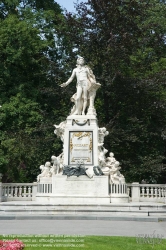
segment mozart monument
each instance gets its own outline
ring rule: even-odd
[[[104,148],[104,137],[109,134],[105,127],[101,128],[98,127],[97,116],[94,104],[97,89],[101,87],[101,84],[96,82],[95,76],[90,68],[84,64],[84,58],[78,57],[76,67],[73,71],[71,76],[65,83],[61,84],[61,87],[65,87],[72,82],[75,77],[77,80],[76,92],[71,98],[71,100],[74,104],[70,114],[67,118],[58,125],[54,125],[55,129],[54,133],[60,138],[63,143],[62,153],[58,156],[52,156],[50,161],[40,166],[41,174],[37,175],[38,189],[36,199],[38,201],[62,204],[102,204],[128,202],[129,200],[124,176],[119,171],[121,168],[119,163],[115,158],[112,152],[106,157],[108,150]]]

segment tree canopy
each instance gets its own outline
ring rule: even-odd
[[[32,181],[36,179],[36,176],[39,171],[39,164],[49,159],[50,155],[59,150],[61,146],[60,142],[52,135],[54,123],[61,121],[61,106],[61,100],[58,93],[60,88],[58,84],[64,73],[61,71],[63,52],[59,44],[61,39],[58,34],[56,27],[63,17],[60,7],[53,1],[47,1],[47,3],[39,1],[16,1],[12,4],[8,1],[4,1],[2,5],[0,24],[0,102],[1,106],[0,111],[0,124],[1,128],[0,137],[1,141],[0,156],[0,169],[4,176],[4,181]],[[59,109],[55,104],[59,102]]]

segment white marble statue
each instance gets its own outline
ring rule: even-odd
[[[99,148],[101,146],[103,146],[104,142],[104,137],[108,135],[109,133],[106,129],[105,127],[101,128],[98,128],[98,144]]]
[[[53,165],[51,167],[50,171],[52,175],[56,175],[59,171],[60,163],[59,165],[58,157],[54,156],[52,156],[51,159],[53,163]]]
[[[109,175],[110,177],[110,184],[114,184],[125,183],[125,179],[123,175],[121,174],[119,170],[121,169],[120,164],[115,158],[113,153],[111,151],[109,154],[109,158],[108,156],[105,161],[105,166],[104,163],[102,168],[101,168],[104,174],[105,175]]]
[[[123,175],[121,174],[119,170],[121,169],[120,164],[115,158],[114,155],[114,153],[110,152],[108,157],[106,157],[106,153],[109,151],[103,147],[104,143],[104,139],[109,133],[106,129],[105,127],[101,128],[98,128],[98,160],[99,166],[101,169],[104,175],[108,175],[110,180],[110,184],[114,184],[125,183],[125,179]]]
[[[64,134],[66,123],[66,121],[61,122],[59,125],[54,125],[56,129],[55,128],[54,133],[58,136],[56,137],[60,137],[61,141],[64,142]]]
[[[106,156],[105,156],[108,151],[108,150],[103,147],[103,151],[102,149],[99,153],[98,159],[99,163],[99,165],[101,168],[106,167]]]
[[[121,174],[119,170],[122,168],[118,165],[120,165],[118,161],[116,161],[112,167],[110,169],[110,184],[114,184],[125,183],[125,179],[123,175]]]
[[[56,157],[57,156],[52,156],[51,158],[52,166],[50,162],[46,162],[45,165],[42,165],[40,166],[41,174],[40,173],[37,177],[37,182],[41,181],[40,180],[40,178],[45,177],[52,177],[52,175],[54,175],[61,174],[63,170],[64,165],[63,164],[64,159],[64,155],[62,152],[60,155]]]
[[[88,113],[86,114],[95,115],[96,115],[96,111],[94,107],[94,101],[97,89],[101,86],[99,83],[97,83],[94,75],[91,69],[86,65],[84,65],[84,58],[82,57],[78,57],[77,62],[76,68],[73,71],[71,76],[66,83],[64,83],[59,86],[64,87],[65,87],[72,82],[75,77],[77,78],[77,92],[71,97],[71,101],[75,103],[75,104],[71,111],[71,116],[72,114],[77,115],[85,115],[86,108],[87,108],[89,103]]]
[[[115,164],[116,160],[114,156],[114,153],[110,152],[109,155],[110,156],[106,158],[106,165],[109,167],[111,167]]]
[[[60,155],[56,157],[57,156],[52,156],[51,158],[53,165],[51,167],[50,171],[52,175],[55,175],[61,173],[63,169],[63,153],[60,154]]]
[[[37,177],[37,182],[39,182],[40,178],[43,177],[51,177],[51,174],[50,169],[51,163],[50,162],[46,162],[45,165],[42,165],[40,166],[41,174],[40,173]]]
[[[106,156],[105,156],[108,151],[108,150],[103,147],[104,143],[104,137],[108,135],[109,133],[106,129],[105,127],[101,128],[98,128],[98,160],[100,168],[105,168],[106,166]]]
[[[64,165],[64,153],[62,152],[57,158],[59,166],[59,168],[57,174],[62,173]]]

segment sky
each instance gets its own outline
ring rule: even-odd
[[[67,11],[71,12],[75,12],[74,3],[75,2],[76,4],[77,0],[54,0],[60,5],[61,5],[62,8],[66,8],[67,10]],[[80,0],[77,2],[86,2],[86,0]]]

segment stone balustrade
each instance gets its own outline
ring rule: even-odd
[[[131,201],[136,202],[166,202],[166,184],[140,184],[136,182],[133,182],[135,183],[127,184],[128,193],[131,199]]]
[[[113,183],[115,184],[110,184],[110,199],[111,203],[128,203],[129,201],[129,196],[127,192],[127,184],[125,183],[116,183],[118,184]]]
[[[42,183],[44,184],[38,184],[37,187],[37,192],[40,193],[52,193],[52,184],[50,183],[44,183],[46,184]]]
[[[127,184],[125,183],[121,183],[117,184],[110,184],[110,193],[113,194],[126,194],[127,192]]]
[[[116,185],[114,184],[110,185],[110,194],[123,194],[127,193],[129,195],[131,203],[132,202],[165,202],[166,204],[166,184],[140,184],[136,182],[132,183]],[[45,186],[39,186],[36,182],[32,183],[4,183],[0,182],[0,201],[17,201],[21,200],[32,201],[36,199],[36,193],[38,192],[51,193],[52,189],[52,187],[49,183],[47,184],[42,184]]]
[[[18,200],[16,201],[23,200],[31,200],[29,201],[35,200],[36,195],[37,191],[37,183],[33,182],[35,183],[0,183],[0,193],[1,195],[0,200],[3,201],[9,201]]]

